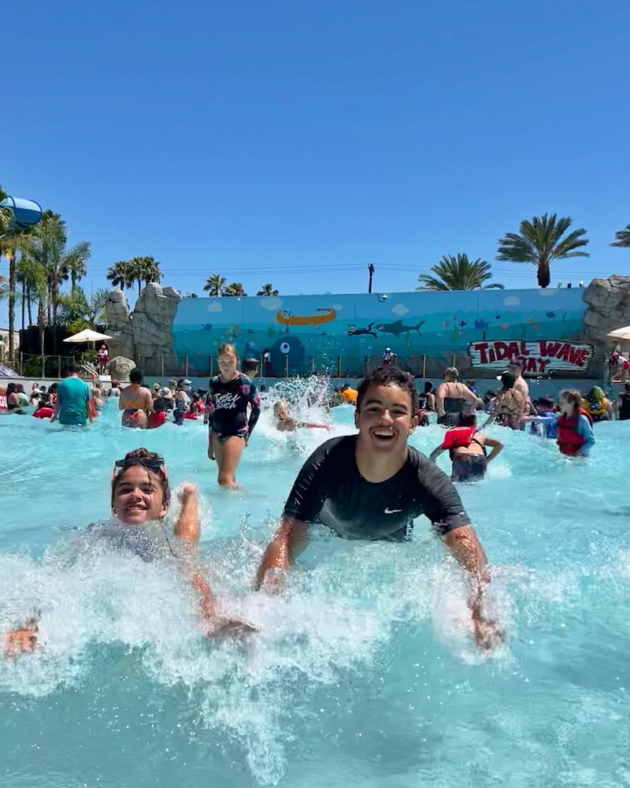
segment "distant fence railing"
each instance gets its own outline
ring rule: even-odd
[[[383,364],[382,356],[346,356],[333,354],[307,357],[297,360],[288,354],[280,359],[272,359],[271,366],[266,366],[261,359],[258,363],[258,373],[260,377],[278,378],[303,377],[317,374],[336,379],[352,379],[361,378],[376,367]],[[392,357],[392,364],[422,379],[442,379],[447,367],[454,366],[458,368],[461,379],[496,378],[497,370],[472,368],[467,354],[458,354],[438,357],[425,354]],[[177,379],[185,377],[211,378],[219,372],[215,356],[185,356],[177,360],[170,356],[158,356],[151,359],[137,359],[137,365],[146,376]],[[86,353],[71,355],[33,355],[17,352],[13,367],[21,376],[35,378],[60,378],[72,363],[94,362]],[[586,374],[578,376],[586,379],[601,377],[601,374]],[[106,370],[115,377],[120,374],[115,368]],[[570,377],[566,373],[546,376],[547,377]]]

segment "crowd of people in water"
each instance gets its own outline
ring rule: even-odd
[[[309,457],[297,477],[283,511],[278,529],[265,552],[255,579],[255,588],[280,589],[294,560],[307,546],[310,524],[319,522],[344,539],[404,541],[410,536],[415,518],[424,513],[448,550],[463,567],[469,581],[472,636],[480,646],[488,649],[503,639],[501,628],[484,607],[485,589],[490,579],[485,555],[463,505],[456,483],[480,481],[504,447],[497,430],[490,437],[485,430],[490,424],[511,430],[525,430],[556,441],[560,452],[569,457],[587,457],[595,441],[593,423],[613,419],[630,420],[630,382],[612,402],[596,385],[584,397],[575,388],[561,391],[557,402],[548,396],[532,400],[519,360],[513,359],[499,379],[502,387],[478,397],[473,383],[460,382],[457,368],[449,367],[437,388],[427,381],[419,392],[412,374],[385,363],[363,379],[355,390],[346,384],[334,389],[324,407],[353,406],[357,434],[328,439]],[[187,378],[148,388],[139,369],[131,370],[129,386],[121,387],[115,379],[107,392],[82,380],[80,366],[72,366],[64,379],[46,389],[34,384],[27,395],[22,384],[12,383],[0,391],[0,409],[20,415],[32,408],[34,417],[54,421],[66,426],[83,426],[97,418],[107,399],[117,400],[123,427],[131,429],[158,429],[168,421],[180,426],[188,420],[202,420],[208,427],[208,458],[216,463],[219,485],[237,488],[236,473],[242,455],[258,423],[266,389],[256,387],[257,361],[240,362],[235,346],[224,343],[217,352],[218,374],[210,380],[209,389],[195,391]],[[131,537],[137,527],[166,518],[171,498],[164,458],[140,448],[115,461],[111,492],[112,520],[103,533],[124,542],[148,561],[156,557],[144,541],[141,549]],[[182,558],[182,568],[196,593],[205,634],[250,633],[256,628],[233,617],[220,607],[193,557],[200,530],[196,487],[185,483],[180,492],[181,510],[170,540],[166,541],[170,555]],[[38,648],[39,617],[33,616],[5,635],[5,652],[12,656]],[[273,399],[271,407],[274,427],[282,433],[303,429],[331,429],[327,421],[304,421],[293,415],[290,401]],[[435,422],[445,428],[442,439],[428,458],[407,443],[415,429]],[[447,451],[453,468],[449,477],[438,468],[437,459]]]

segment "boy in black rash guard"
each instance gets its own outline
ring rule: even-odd
[[[491,647],[502,637],[495,623],[484,618],[482,608],[484,587],[488,581],[485,555],[453,484],[428,458],[406,444],[416,426],[417,394],[412,376],[394,367],[379,367],[359,385],[355,422],[360,434],[331,439],[318,448],[305,463],[291,491],[279,529],[267,550],[257,574],[257,588],[264,583],[278,586],[293,560],[306,547],[309,523],[321,522],[343,537],[352,539],[400,541],[409,535],[413,519],[421,514],[428,516],[449,551],[469,573],[473,591],[470,603],[475,640],[483,647]],[[265,577],[270,569],[273,577]]]
[[[209,426],[208,458],[218,462],[218,484],[230,487],[236,487],[235,473],[243,450],[252,433],[260,415],[260,400],[253,381],[238,371],[238,357],[234,346],[225,343],[218,350],[218,361],[220,374],[210,381],[210,389],[207,399],[206,410]],[[248,406],[251,410],[248,417]]]

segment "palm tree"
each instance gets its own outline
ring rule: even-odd
[[[47,287],[46,276],[45,270],[30,256],[28,246],[22,252],[17,268],[16,279],[21,287],[21,292],[20,296],[22,316],[22,328],[25,329],[26,310],[28,314],[29,325],[33,325],[32,308],[32,304],[37,298],[37,294]]]
[[[77,287],[79,281],[84,278],[87,272],[87,263],[91,254],[91,246],[89,241],[81,241],[66,251],[64,253],[62,261],[62,277],[64,281],[70,278],[71,282],[71,289]]]
[[[223,295],[227,297],[246,297],[247,295],[241,283],[233,282],[224,289]]]
[[[586,235],[586,230],[581,228],[572,232],[564,238],[561,238],[573,222],[570,216],[558,219],[555,213],[549,216],[545,213],[542,217],[533,217],[532,222],[525,220],[521,222],[519,234],[508,233],[499,242],[497,260],[537,265],[538,284],[542,289],[550,285],[550,266],[553,261],[577,257],[590,257],[589,253],[577,250],[589,243],[588,239],[580,237]]]
[[[495,283],[487,285],[483,284],[492,278],[491,267],[487,261],[480,259],[470,261],[466,254],[457,254],[456,256],[448,255],[443,256],[440,262],[431,268],[436,277],[425,274],[419,275],[418,280],[421,284],[416,290],[444,291],[484,289],[505,289],[502,284]]]
[[[610,244],[614,247],[630,248],[630,225],[627,225],[625,229],[616,232],[616,241]]]
[[[95,329],[99,325],[106,323],[105,305],[109,294],[106,288],[97,289],[88,299],[83,289],[78,285],[69,293],[61,294],[59,300],[60,308],[59,312],[61,323],[68,326],[73,333],[77,333],[87,328]]]
[[[115,287],[119,287],[124,290],[132,288],[135,282],[136,277],[134,268],[131,261],[119,261],[114,264],[108,269],[107,278]]]
[[[26,229],[9,227],[0,239],[0,257],[5,256],[8,262],[9,270],[9,275],[6,287],[6,296],[8,303],[9,356],[12,360],[14,349],[15,313],[17,275],[17,266],[18,256],[23,257],[25,253],[30,247],[30,238],[31,232],[30,228]]]
[[[41,222],[32,229],[28,254],[36,263],[44,269],[48,283],[48,296],[47,300],[48,320],[49,324],[56,321],[59,295],[62,282],[68,277],[66,266],[67,255],[83,245],[83,242],[70,250],[66,249],[67,237],[66,226],[59,214],[55,214],[50,209],[43,212]]]
[[[187,298],[198,298],[198,296],[196,293],[192,292],[187,292],[184,297]]]
[[[0,236],[4,235],[9,230],[13,217],[12,211],[8,208],[4,207],[0,207]],[[6,192],[5,192],[0,185],[0,202],[4,201],[8,196]]]
[[[138,296],[141,292],[142,284],[159,283],[161,279],[160,264],[151,256],[135,257],[130,261],[134,274],[134,278],[138,285]]]
[[[271,283],[268,283],[263,285],[256,295],[259,296],[279,296],[279,291],[274,289]]]
[[[215,274],[210,276],[209,276],[203,288],[204,292],[208,292],[208,296],[215,297],[223,296],[223,290],[227,280],[219,274]]]

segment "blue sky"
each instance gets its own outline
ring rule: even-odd
[[[524,2],[452,0],[448,4],[415,0],[252,0],[91,2],[12,3],[3,9],[2,133],[0,147],[0,181],[11,194],[33,198],[61,213],[71,230],[70,241],[91,240],[93,252],[85,288],[103,286],[108,265],[136,255],[152,255],[162,263],[165,284],[201,294],[205,277],[217,271],[252,292],[269,280],[283,293],[360,292],[367,288],[367,263],[376,265],[375,291],[408,290],[442,255],[462,252],[493,261],[498,238],[535,214],[558,211],[589,231],[591,258],[557,264],[551,280],[564,282],[630,272],[630,251],[610,248],[615,231],[630,223],[628,155],[630,105],[628,101],[630,5],[618,0],[532,0]],[[534,267],[496,263],[495,278],[510,287],[534,286]],[[6,306],[1,306],[0,325],[6,325]]]

